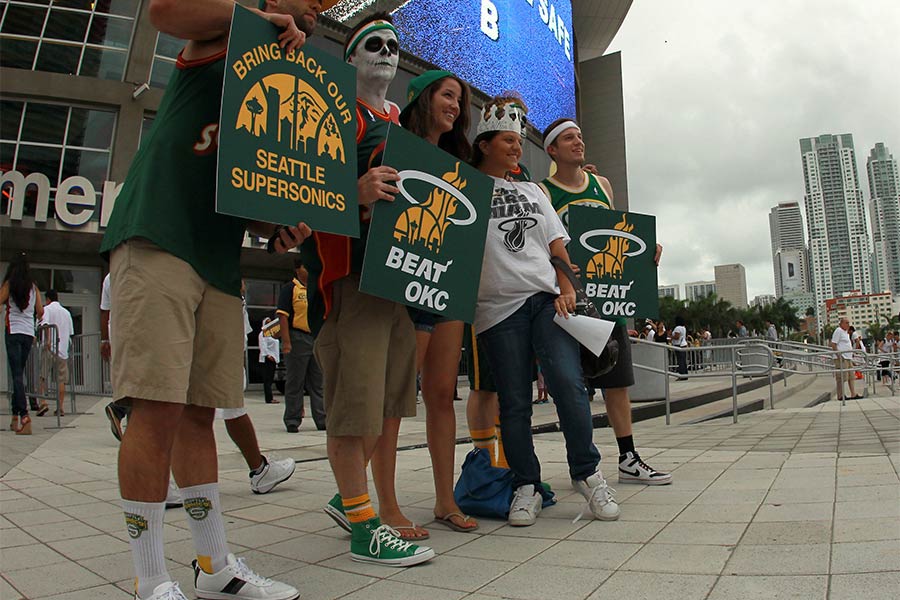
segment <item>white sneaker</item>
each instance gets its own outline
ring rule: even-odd
[[[620,458],[618,470],[618,479],[620,483],[636,483],[648,485],[667,485],[672,483],[672,478],[671,474],[657,471],[645,463],[637,453],[629,451]]]
[[[195,559],[192,563],[194,571],[195,593],[199,599],[208,600],[293,600],[299,597],[299,592],[292,586],[262,577],[251,570],[241,558],[237,558],[232,554],[228,554],[226,566],[218,572],[213,574],[207,574],[199,566]]]
[[[135,592],[135,600],[188,600],[181,590],[177,582],[166,582],[155,587],[152,595],[146,598],[142,599]]]
[[[250,486],[253,493],[258,494],[264,494],[269,492],[278,485],[291,477],[295,471],[296,465],[294,460],[290,458],[283,459],[270,462],[264,457],[266,463],[259,474],[250,476]]]
[[[521,486],[515,490],[509,513],[508,522],[510,526],[516,526],[516,527],[533,525],[536,521],[537,516],[540,512],[542,507],[542,496],[536,491],[534,485],[529,484]]]
[[[183,502],[180,491],[175,482],[173,477],[170,476],[165,504],[165,509],[183,507]]]
[[[614,497],[615,490],[609,487],[600,470],[583,481],[572,480],[572,486],[577,491],[587,500],[587,505],[573,522],[580,520],[588,509],[599,520],[611,521],[619,519],[620,511]]]

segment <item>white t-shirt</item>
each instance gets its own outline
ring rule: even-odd
[[[7,315],[6,319],[7,323],[6,331],[10,334],[22,334],[34,337],[35,333],[35,329],[34,316],[36,304],[36,288],[32,287],[29,297],[28,304],[23,312],[10,294],[7,301],[6,308]]]
[[[838,351],[842,352],[843,359],[852,359],[853,356],[851,339],[848,333],[842,328],[839,327],[835,329],[832,337],[831,342],[835,344]]]
[[[652,328],[646,330],[646,340],[649,341],[654,341],[655,337],[655,332]]]
[[[512,182],[492,177],[494,184],[492,203],[492,215],[489,222],[474,324],[475,333],[479,334],[509,317],[530,297],[540,292],[560,294],[556,272],[550,261],[549,243],[559,239],[568,244],[569,238],[556,212],[537,184],[526,182]]]
[[[44,306],[43,316],[40,323],[43,325],[56,325],[58,337],[57,355],[63,359],[67,359],[71,338],[74,331],[74,326],[71,313],[58,302],[51,302]]]
[[[258,335],[259,355],[259,363],[265,363],[268,356],[272,356],[277,364],[280,359],[280,342],[275,336],[265,336],[262,330]]]
[[[673,345],[676,345],[680,347],[684,347],[688,345],[686,338],[687,336],[686,327],[681,325],[676,326],[672,332],[672,339]],[[678,340],[674,339],[676,334],[681,334]]]
[[[102,287],[100,305],[100,310],[111,310],[110,274],[107,274],[103,280]]]

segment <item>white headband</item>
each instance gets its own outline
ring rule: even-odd
[[[549,147],[563,131],[572,128],[574,128],[581,132],[581,130],[577,123],[571,120],[566,120],[559,124],[550,131],[544,139],[543,147],[546,153]]]

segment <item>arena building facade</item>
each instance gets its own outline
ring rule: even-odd
[[[5,272],[10,255],[27,251],[41,290],[57,289],[62,304],[72,311],[76,333],[99,332],[99,294],[107,266],[98,253],[100,241],[128,168],[153,119],[183,42],[156,31],[148,17],[149,0],[8,0],[0,3],[0,271]],[[548,34],[571,59],[573,108],[584,128],[589,161],[598,164],[615,188],[617,207],[628,207],[621,66],[618,54],[603,55],[631,6],[631,0],[452,0],[451,5],[464,6],[475,13],[481,33],[504,40],[511,61],[529,60],[529,39],[519,39],[506,24],[531,19],[530,27],[547,26]],[[350,27],[373,10],[396,11],[399,21],[405,13],[434,17],[428,34],[438,41],[452,34],[441,26],[443,0],[346,0],[321,17],[316,35],[307,42],[337,56]],[[252,324],[257,330],[263,317],[273,311],[280,285],[291,276],[291,258],[267,256],[263,241],[246,236],[241,266],[247,283],[247,301]],[[388,97],[402,106],[409,79],[434,65],[419,56],[404,52]],[[535,177],[544,177],[550,165],[540,146],[540,132],[532,127],[522,160]],[[97,370],[99,353],[87,351],[76,359],[76,372]],[[256,334],[252,334],[248,357],[251,384],[262,381],[256,370]],[[475,86],[472,110],[476,111],[488,96]],[[7,369],[0,370],[0,389],[7,389]],[[569,19],[550,19],[550,10]],[[0,360],[6,365],[4,345],[0,345]]]

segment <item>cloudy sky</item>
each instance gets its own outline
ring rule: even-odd
[[[854,3],[843,0],[636,0],[608,52],[622,51],[630,204],[633,210],[657,215],[659,240],[665,247],[660,273],[660,284],[712,279],[715,264],[740,263],[747,269],[748,297],[774,293],[767,212],[780,202],[803,201],[803,183],[798,139],[828,133],[850,133],[854,136],[860,184],[868,201],[865,159],[875,142],[885,142],[896,158],[900,159],[900,57],[897,40],[900,29],[900,0],[882,0]]]

